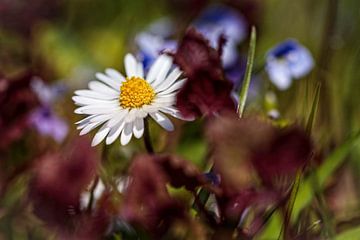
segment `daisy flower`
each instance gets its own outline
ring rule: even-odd
[[[144,132],[144,118],[149,116],[153,119],[163,128],[168,131],[172,131],[174,128],[173,124],[165,114],[168,114],[176,118],[184,119],[175,107],[176,94],[185,82],[185,79],[178,80],[182,73],[177,67],[172,69],[172,57],[163,54],[159,56],[149,70],[145,78],[144,75],[143,65],[137,61],[133,55],[127,54],[124,59],[125,65],[126,77],[117,71],[110,68],[105,70],[105,73],[97,73],[96,77],[99,81],[91,81],[88,85],[89,89],[75,91],[75,95],[73,99],[76,105],[81,106],[74,111],[78,114],[88,115],[87,117],[76,123],[81,130],[80,135],[86,134],[97,127],[101,126],[95,135],[92,142],[92,147],[105,140],[106,144],[110,144],[120,137],[120,141],[122,145],[126,145],[130,141],[132,137],[141,138]]]

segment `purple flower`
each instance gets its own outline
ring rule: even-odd
[[[49,86],[45,85],[42,80],[38,78],[34,78],[31,82],[31,86],[33,91],[37,96],[41,104],[41,106],[35,109],[30,116],[29,119],[30,124],[42,135],[51,137],[58,142],[62,142],[67,135],[68,131],[68,126],[64,120],[56,115],[56,114],[52,109],[53,104],[61,97],[66,90],[65,86],[61,84],[56,84]]]
[[[29,115],[38,104],[36,96],[30,88],[30,82],[32,75],[31,71],[17,76],[10,79],[6,79],[0,74],[0,132],[3,134],[0,142],[0,151],[7,150],[11,144],[21,139],[25,135],[28,128],[27,120]]]
[[[38,97],[38,98],[43,105],[51,105],[62,96],[66,91],[66,87],[65,85],[60,83],[51,85],[49,86],[44,83],[40,78],[36,77],[34,77],[31,81],[31,87]]]
[[[67,135],[68,131],[68,126],[65,121],[61,118],[58,117],[49,107],[43,106],[38,108],[30,115],[30,116],[29,120],[32,126],[42,135],[47,136],[51,136],[54,140],[58,142],[62,142]]]
[[[280,90],[285,90],[289,88],[292,82],[292,79],[298,79],[308,74],[312,69],[314,65],[314,61],[311,54],[308,49],[307,49],[295,40],[290,39],[276,46],[267,53],[266,60],[266,70],[272,83]]]

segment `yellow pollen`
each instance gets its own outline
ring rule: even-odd
[[[119,99],[121,107],[126,108],[139,108],[143,106],[151,103],[155,96],[155,94],[154,90],[149,83],[145,80],[139,77],[130,77],[132,78],[127,78],[122,84],[120,88],[120,95]]]

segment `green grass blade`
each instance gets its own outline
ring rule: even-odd
[[[354,147],[360,144],[360,130],[355,135],[349,138],[346,142],[341,145],[335,150],[327,157],[322,165],[318,168],[316,172],[319,185],[319,190],[323,190],[328,179],[342,164],[347,156]],[[296,221],[300,213],[304,208],[310,204],[312,200],[315,196],[312,186],[312,180],[311,175],[310,177],[305,179],[306,180],[301,181],[299,190],[294,204],[293,211],[291,218],[292,223]],[[279,214],[275,214],[268,225],[271,226],[271,229],[267,226],[257,239],[270,239],[275,238],[276,240],[280,233],[281,227],[280,223],[282,222]],[[277,227],[274,225],[278,225]]]
[[[311,110],[306,126],[306,130],[309,135],[311,135],[312,128],[314,123],[318,107],[320,97],[320,93],[321,85],[322,84],[318,83],[315,92],[315,94],[311,109]]]
[[[339,168],[344,161],[346,157],[355,146],[360,143],[360,131],[350,138],[344,143],[335,150],[325,159],[324,163],[320,166],[316,172],[320,190],[323,190],[327,179],[335,172],[335,170]],[[295,202],[293,212],[292,219],[294,222],[297,218],[301,210],[310,203],[314,195],[312,188],[311,178],[309,177],[302,183],[301,183],[297,198]]]
[[[256,28],[253,26],[251,31],[250,44],[248,55],[247,65],[246,68],[245,75],[240,93],[239,98],[239,102],[237,110],[238,113],[240,118],[241,118],[243,114],[246,101],[251,78],[254,60],[256,45]]]

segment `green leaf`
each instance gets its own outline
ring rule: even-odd
[[[357,144],[359,144],[360,136],[360,131],[350,138],[344,143],[335,150],[325,159],[324,163],[320,166],[316,172],[317,178],[319,185],[319,187],[322,191],[325,186],[326,181],[335,171],[335,170],[339,168],[344,161],[346,157],[352,149]],[[302,209],[308,205],[311,201],[314,196],[312,188],[311,176],[304,181],[300,184],[300,188],[294,206],[294,211],[292,216],[292,220],[295,221]]]
[[[359,226],[343,232],[339,234],[335,237],[335,240],[343,240],[358,239],[360,234],[360,226]]]
[[[247,65],[246,68],[245,75],[240,93],[239,98],[239,102],[237,111],[239,115],[240,119],[241,118],[243,114],[246,101],[251,78],[255,53],[256,45],[256,29],[253,25],[250,40],[250,45],[248,55]]]
[[[319,185],[319,190],[323,190],[328,179],[341,165],[344,161],[346,157],[355,146],[360,143],[360,130],[355,135],[349,138],[346,142],[341,145],[335,150],[327,157],[322,165],[318,168],[316,172],[317,178]],[[300,213],[304,208],[310,204],[315,195],[314,191],[312,187],[312,177],[310,176],[301,182],[300,186],[294,205],[293,209],[293,213],[291,217],[291,221],[294,222],[296,221]],[[267,225],[264,231],[258,239],[270,239],[274,238],[277,239],[280,233],[281,229],[281,225],[278,225],[282,222],[279,215],[274,214],[268,225],[271,226],[271,231]],[[274,227],[273,221],[277,223],[278,227]]]

